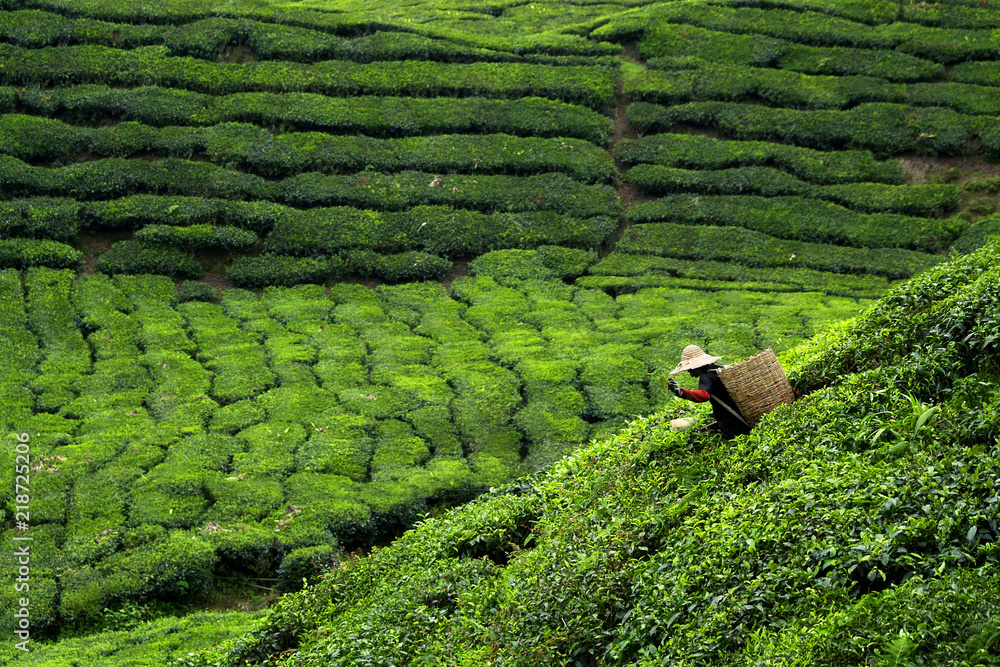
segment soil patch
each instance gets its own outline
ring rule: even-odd
[[[907,156],[900,158],[900,164],[905,175],[907,184],[914,185],[933,183],[953,183],[959,186],[970,180],[976,180],[986,178],[994,178],[1000,176],[1000,164],[988,162],[974,156],[940,157]]]
[[[98,272],[96,265],[100,256],[110,248],[113,243],[133,237],[131,231],[112,230],[98,234],[82,233],[78,234],[75,245],[76,249],[82,252],[84,256],[82,266],[78,272],[80,276],[92,275]]]

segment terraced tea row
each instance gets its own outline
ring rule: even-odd
[[[312,93],[236,93],[229,95],[213,95],[157,86],[125,88],[94,84],[75,86],[36,88],[0,86],[0,110],[60,118],[74,124],[98,124],[109,119],[138,122],[155,127],[178,125],[209,126],[231,122],[244,122],[270,128],[291,128],[373,136],[406,136],[442,133],[505,133],[521,136],[582,138],[602,146],[610,141],[611,119],[590,108],[538,97],[528,97],[511,100],[476,97],[455,98],[445,97],[423,98],[361,95],[342,98]]]

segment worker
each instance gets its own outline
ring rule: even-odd
[[[711,401],[715,420],[714,428],[721,432],[724,439],[728,440],[742,434],[748,433],[750,429],[717,373],[719,366],[716,362],[722,358],[707,354],[698,345],[689,345],[682,350],[681,361],[670,373],[671,376],[687,370],[692,377],[698,378],[698,390],[682,389],[673,377],[668,380],[669,388],[677,397],[696,402]]]

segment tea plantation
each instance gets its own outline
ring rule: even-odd
[[[0,531],[7,546],[31,536],[30,652],[0,647],[0,663],[178,665],[295,664],[899,664],[997,664],[995,541],[996,357],[994,236],[1000,235],[1000,12],[991,2],[886,0],[591,0],[387,2],[226,0],[0,0]],[[667,374],[690,342],[732,362],[768,347],[780,352],[805,400],[734,443],[668,433],[662,424],[686,410],[664,387]],[[5,546],[0,584],[0,634],[15,637],[19,562]],[[806,340],[864,311],[853,327]],[[289,593],[262,622],[258,609],[282,593]],[[306,579],[329,576],[295,597]]]

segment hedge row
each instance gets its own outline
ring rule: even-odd
[[[680,56],[692,56],[706,60],[750,67],[771,67],[805,73],[845,76],[858,75],[876,77],[890,81],[913,81],[936,80],[944,70],[941,64],[889,49],[866,49],[842,47],[816,47],[758,34],[736,34],[705,29],[689,25],[660,22],[647,31],[638,45],[639,51],[650,67],[657,68],[671,63],[673,58]]]
[[[44,195],[67,196],[83,200],[121,198],[104,206],[89,203],[86,216],[99,220],[112,220],[117,224],[133,227],[145,222],[167,222],[158,217],[163,210],[169,216],[189,205],[173,200],[155,200],[138,195],[159,194],[190,197],[257,200],[275,200],[302,207],[343,205],[394,211],[424,204],[440,204],[489,212],[554,210],[578,218],[619,215],[620,201],[611,186],[583,184],[561,173],[547,173],[524,177],[501,175],[451,175],[442,177],[431,173],[408,171],[391,174],[372,172],[333,176],[314,172],[304,173],[276,182],[257,176],[201,162],[167,158],[154,162],[138,159],[108,158],[56,168],[34,167],[13,157],[0,154],[0,188],[11,195]],[[211,218],[215,211],[224,210],[231,224],[264,230],[282,213],[269,201],[224,203],[205,203],[191,219]]]
[[[170,276],[175,279],[196,279],[201,277],[204,272],[199,262],[182,250],[173,246],[139,240],[126,240],[114,243],[111,248],[103,253],[98,260],[97,265],[98,270],[109,275],[120,274],[141,274],[150,273]]]
[[[835,0],[809,0],[805,2],[782,0],[757,0],[754,5],[764,7],[774,7],[798,10],[805,9],[847,18],[863,23],[876,24],[902,21],[934,26],[954,28],[977,28],[1000,27],[1000,20],[992,10],[980,0],[952,0],[946,3],[933,3],[898,4],[889,2],[881,3],[842,3]]]
[[[7,424],[8,429],[16,429],[17,419],[27,420],[34,408],[34,397],[24,386],[35,372],[40,353],[37,339],[27,325],[28,321],[24,300],[24,292],[20,270],[2,269],[0,273],[0,353],[5,362],[0,368],[0,393],[3,397],[4,404],[10,406],[10,413],[0,417],[0,424]]]
[[[181,24],[217,15],[238,17],[251,16],[259,20],[274,20],[282,16],[287,21],[299,24],[307,15],[318,28],[333,32],[347,32],[359,29],[380,27],[376,21],[361,22],[355,14],[326,12],[283,12],[270,7],[260,7],[250,10],[232,7],[217,8],[215,12],[210,12],[197,2],[187,6],[160,4],[137,6],[123,6],[107,1],[90,2],[84,7],[71,0],[11,0],[10,8],[21,8],[38,9],[69,16],[85,15],[90,19],[119,23]]]
[[[289,286],[304,283],[325,283],[340,266],[340,258],[319,259],[315,258],[300,258],[278,255],[262,255],[253,257],[241,257],[227,267],[226,276],[234,285],[251,289],[261,289],[268,286]]]
[[[801,267],[837,273],[874,274],[892,279],[906,278],[941,261],[943,256],[896,248],[858,248],[775,238],[753,230],[737,227],[695,226],[666,223],[632,225],[617,249],[622,252],[638,254],[651,254],[674,258],[706,261],[730,261],[752,267]]]
[[[198,358],[203,361],[205,367],[213,372],[211,395],[222,406],[255,396],[271,388],[277,376],[269,369],[260,337],[240,328],[234,320],[226,316],[221,307],[213,304],[198,302],[184,304],[182,309],[193,339],[198,344]]]
[[[625,165],[648,163],[691,169],[719,169],[744,166],[777,166],[806,181],[819,184],[828,184],[858,182],[877,182],[901,185],[905,181],[902,169],[897,161],[876,161],[871,152],[858,150],[827,152],[775,143],[752,141],[720,140],[692,134],[651,134],[637,140],[625,139],[616,147],[616,160]],[[639,107],[635,111],[637,116],[652,109]]]
[[[969,84],[985,86],[1000,86],[1000,63],[993,61],[967,61],[956,64],[951,70],[950,77],[952,81]]]
[[[319,208],[301,212],[293,209],[277,223],[265,241],[264,252],[301,256],[317,254],[332,255],[344,248],[361,248],[383,252],[396,252],[417,249],[455,259],[506,247],[534,247],[542,243],[597,248],[611,236],[618,222],[610,216],[580,219],[553,212],[498,213],[488,214],[442,206],[418,206],[401,212],[382,212],[349,208]]]
[[[77,161],[83,153],[104,157],[122,157],[150,153],[174,157],[205,155],[213,161],[276,178],[306,171],[414,170],[525,174],[544,171],[563,172],[585,182],[611,182],[615,173],[614,163],[604,150],[584,140],[566,138],[554,139],[501,135],[441,135],[393,139],[381,139],[310,132],[275,135],[259,127],[241,123],[225,123],[205,128],[167,127],[161,129],[130,121],[103,128],[81,128],[55,120],[18,114],[0,116],[0,132],[10,140],[2,150],[24,161],[66,163]]]
[[[366,250],[351,250],[346,253],[345,270],[363,277],[372,277],[392,283],[444,279],[452,269],[452,262],[444,258],[421,251],[413,251],[391,254],[381,254]]]
[[[715,31],[739,34],[762,35],[814,46],[835,46],[874,49],[891,49],[944,64],[968,60],[988,60],[997,58],[1000,47],[991,29],[963,29],[930,27],[912,23],[895,22],[885,25],[870,25],[808,10],[803,11],[797,6],[793,9],[734,6],[673,4],[655,7],[644,16],[640,14],[614,19],[591,33],[592,38],[620,40],[644,34],[659,23],[686,24]]]
[[[208,126],[226,122],[248,122],[266,126],[328,131],[340,134],[359,133],[372,136],[400,136],[442,133],[502,133],[543,137],[576,137],[601,145],[609,144],[612,121],[606,116],[586,107],[538,97],[526,97],[515,100],[493,99],[479,97],[457,98],[440,97],[431,99],[410,97],[366,96],[335,98],[313,93],[276,93],[258,92],[215,95],[155,86],[120,88],[97,84],[49,88],[22,88],[0,87],[0,112],[18,111],[64,118],[75,123],[97,124],[108,119],[134,120],[153,126],[184,125]]]
[[[73,389],[79,376],[92,368],[90,349],[83,337],[78,325],[78,316],[69,298],[72,281],[74,276],[72,271],[46,268],[30,268],[25,278],[28,323],[38,339],[42,355],[38,368],[39,374],[32,379],[30,387],[36,393],[35,406],[37,410],[54,411],[74,398],[76,393]]]
[[[708,171],[680,169],[653,164],[638,164],[624,174],[623,181],[637,185],[645,191],[660,194],[687,192],[710,194],[778,196],[793,195],[828,200],[854,210],[866,212],[887,212],[927,217],[939,215],[956,209],[960,203],[961,193],[958,187],[951,184],[937,184],[906,186],[877,183],[848,183],[832,185],[815,185],[801,180],[785,172],[767,167],[741,167]]]
[[[620,210],[620,201],[615,190],[608,186],[583,184],[562,174],[554,173],[522,177],[499,175],[457,175],[437,176],[429,173],[408,171],[394,174],[367,172],[342,176],[329,176],[317,173],[302,174],[286,179],[280,183],[279,199],[291,205],[304,207],[327,206],[349,206],[385,210],[399,210],[421,205],[444,205],[487,212],[557,211],[568,216],[584,219],[600,216],[617,217]]]
[[[967,114],[997,115],[1000,111],[1000,104],[993,88],[954,82],[916,83],[891,83],[883,79],[866,76],[839,76],[813,75],[784,70],[712,62],[690,57],[659,59],[659,69],[625,68],[624,93],[636,100],[666,104],[711,100],[737,102],[762,100],[768,105],[807,109],[844,109],[865,103],[896,103],[922,107],[943,107]]]
[[[124,197],[105,201],[79,202],[79,214],[83,224],[89,227],[127,230],[158,224],[177,226],[229,224],[261,234],[265,233],[284,217],[300,215],[300,211],[284,205],[263,201],[237,201],[190,196],[129,195]]]
[[[452,96],[475,96],[499,98],[548,97],[604,110],[613,101],[615,72],[604,66],[556,66],[520,63],[484,63],[452,64],[427,61],[390,61],[366,64],[343,61],[325,61],[308,65],[279,61],[266,61],[243,63],[212,63],[189,57],[172,57],[165,46],[141,47],[128,51],[99,46],[47,47],[30,50],[0,43],[0,81],[9,85],[64,85],[68,83],[96,83],[125,86],[161,85],[214,94],[228,94],[251,91],[284,92],[309,92],[335,96],[378,95],[411,95],[421,97]]]
[[[389,22],[374,18],[370,11],[326,11],[288,6],[259,5],[254,7],[229,5],[179,7],[171,5],[119,6],[111,2],[93,2],[84,8],[71,0],[11,0],[16,8],[27,7],[47,10],[70,16],[85,15],[93,19],[119,23],[146,23],[178,25],[216,17],[265,22],[270,27],[288,25],[341,35],[367,35],[381,31],[397,32],[401,29],[397,21]],[[611,44],[594,42],[583,35],[551,31],[522,33],[515,31],[499,34],[484,33],[476,34],[439,25],[432,21],[432,25],[408,22],[404,30],[475,47],[498,50],[541,59],[572,59],[584,56],[617,55],[618,49]],[[493,14],[503,11],[504,5],[480,6],[473,11]]]
[[[950,250],[951,254],[965,254],[970,253],[984,246],[991,241],[1000,237],[1000,217],[992,216],[978,221],[969,225],[961,236],[955,241]]]
[[[162,42],[169,48],[172,55],[186,55],[204,59],[216,59],[229,47],[238,46],[261,60],[282,60],[308,63],[323,60],[345,60],[359,62],[370,62],[396,60],[429,60],[451,62],[495,61],[510,62],[530,59],[494,50],[461,45],[453,42],[408,32],[390,31],[377,31],[371,34],[350,38],[304,27],[267,23],[245,19],[214,17],[181,25],[166,35]]]
[[[555,246],[541,246],[535,249],[516,249],[492,251],[479,256],[469,264],[470,275],[494,277],[499,284],[515,286],[525,280],[548,279],[571,280],[583,274],[597,259],[596,252]]]
[[[0,201],[0,236],[7,237],[48,238],[56,241],[67,242],[75,240],[80,224],[78,213],[80,207],[79,203],[71,199],[61,198],[35,197],[8,201]]]
[[[136,232],[136,238],[145,244],[153,245],[160,244],[179,247],[190,250],[199,249],[215,249],[229,251],[245,249],[258,243],[258,237],[253,232],[232,227],[219,227],[212,225],[195,225],[184,227],[165,225],[147,225]]]
[[[73,19],[61,15],[35,9],[19,9],[0,13],[0,40],[20,46],[33,48],[74,43],[86,43],[101,44],[123,48],[159,44],[171,30],[170,26],[147,24],[111,23],[82,17]]]
[[[931,253],[946,249],[968,223],[958,218],[947,219],[919,218],[883,213],[868,214],[855,212],[832,203],[803,197],[713,196],[674,195],[636,206],[629,211],[629,218],[636,222],[654,222],[667,221],[693,225],[709,225],[732,226],[758,231],[770,236],[814,243],[829,243],[866,248],[908,248]]]
[[[0,239],[0,268],[14,268],[23,269],[31,267],[40,266],[58,269],[65,268],[77,268],[82,264],[83,254],[71,246],[63,243],[47,239],[13,238],[15,239]]]
[[[780,141],[825,150],[847,148],[871,150],[880,156],[911,152],[938,154],[958,154],[966,151],[969,141],[978,138],[986,152],[992,155],[1000,154],[1000,132],[991,116],[966,116],[949,109],[934,107],[916,108],[903,105],[878,103],[864,104],[849,110],[798,110],[725,102],[695,102],[672,107],[661,107],[640,102],[628,106],[628,118],[639,133],[663,131],[680,124],[715,127],[725,134],[736,138]]]
[[[684,260],[653,255],[640,255],[614,252],[589,268],[586,275],[576,280],[578,286],[602,289],[613,293],[632,292],[643,287],[666,287],[676,284],[676,280],[685,280],[687,286],[705,285],[707,289],[724,282],[729,289],[744,283],[747,288],[768,291],[817,291],[840,296],[876,298],[884,294],[891,284],[883,276],[831,273],[812,269],[779,267],[757,268],[729,262]]]

